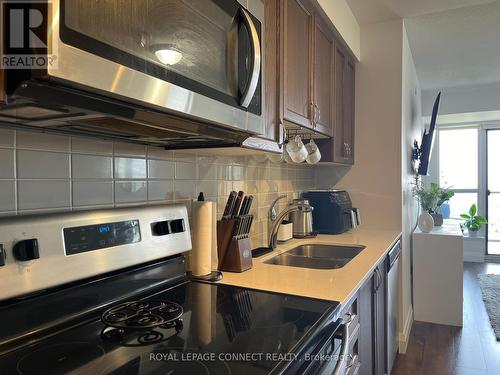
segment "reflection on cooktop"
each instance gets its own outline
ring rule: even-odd
[[[51,373],[56,374],[66,374],[71,370],[92,361],[101,356],[105,353],[104,349],[98,345],[87,342],[68,342],[64,343],[37,347],[34,351],[29,352],[20,359],[17,364],[17,373],[24,375],[32,375],[47,374]]]

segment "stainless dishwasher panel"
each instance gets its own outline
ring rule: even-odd
[[[398,241],[394,247],[390,251],[387,256],[387,281],[386,285],[387,291],[387,343],[387,366],[388,374],[390,374],[398,351],[398,323],[399,279],[399,275],[401,271],[401,241]]]

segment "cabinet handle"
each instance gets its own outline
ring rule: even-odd
[[[310,102],[310,117],[309,119],[313,128],[314,128],[315,124],[315,107],[313,102]]]
[[[344,319],[344,324],[349,325],[354,319],[356,315],[350,312],[349,312],[345,314]]]
[[[379,268],[377,267],[374,272],[376,278],[375,279],[375,284],[373,292],[376,293],[378,290],[381,284],[380,274],[379,272]]]
[[[379,277],[379,283],[377,287],[377,292],[378,290],[382,284],[383,280],[383,277],[382,272],[381,272],[379,267],[378,266],[376,270]]]
[[[315,128],[320,119],[320,110],[318,105],[316,104],[314,104],[315,112],[315,124],[314,126]]]
[[[345,157],[347,154],[347,143],[344,142],[344,151],[343,156]]]

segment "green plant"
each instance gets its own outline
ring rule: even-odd
[[[478,231],[481,227],[482,225],[487,224],[487,220],[484,216],[476,215],[477,213],[477,208],[476,204],[472,204],[469,210],[468,214],[460,214],[461,218],[465,220],[464,226],[470,231]]]
[[[414,184],[412,191],[413,195],[417,198],[423,210],[427,211],[431,213],[436,213],[441,205],[450,199],[454,195],[453,191],[439,187],[439,185],[435,183],[431,183],[430,187],[426,188],[417,178]]]
[[[450,200],[455,194],[456,193],[452,191],[447,188],[440,188],[440,191],[436,207],[436,211],[446,202]]]

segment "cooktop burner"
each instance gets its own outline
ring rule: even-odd
[[[102,314],[101,319],[104,324],[111,327],[122,329],[132,330],[137,329],[142,330],[166,325],[179,319],[183,313],[183,308],[177,303],[165,301],[133,301],[131,302],[126,302],[109,309]]]

